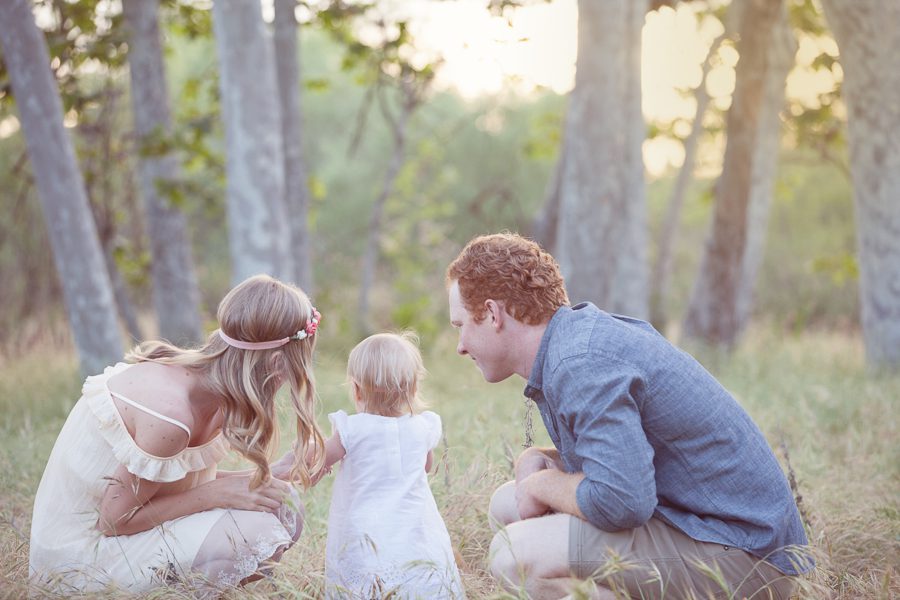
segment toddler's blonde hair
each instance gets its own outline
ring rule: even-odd
[[[427,407],[419,394],[419,383],[426,373],[415,333],[407,331],[400,333],[382,333],[373,335],[360,342],[351,352],[348,360],[347,373],[348,384],[357,386],[365,412],[385,416],[400,416],[408,413],[417,414]]]

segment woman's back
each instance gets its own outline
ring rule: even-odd
[[[131,574],[154,562],[147,560],[146,552],[158,552],[160,532],[153,530],[126,538],[104,536],[97,527],[101,499],[118,467],[123,465],[144,478],[159,481],[182,481],[191,488],[215,477],[215,465],[228,451],[226,442],[220,435],[200,447],[187,448],[176,456],[163,458],[153,456],[138,446],[128,431],[106,384],[110,378],[133,367],[124,363],[106,369],[105,374],[89,377],[85,382],[81,398],[73,408],[54,446],[35,498],[31,535],[30,560],[32,574],[41,577],[48,573],[66,573],[66,584],[82,590],[98,589],[112,581],[145,581],[143,575]],[[87,564],[103,565],[103,573],[86,568]]]

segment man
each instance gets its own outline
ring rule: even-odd
[[[524,394],[536,402],[555,449],[526,449],[515,463],[515,479],[496,490],[490,508],[492,527],[499,528],[491,547],[491,572],[510,590],[523,586],[532,598],[562,598],[578,580],[594,579],[594,598],[666,598],[749,597],[787,600],[796,588],[796,575],[811,568],[811,561],[796,549],[808,543],[790,488],[763,435],[736,401],[696,360],[676,348],[644,321],[605,313],[588,302],[570,307],[557,262],[533,242],[512,233],[473,238],[447,270],[451,324],[459,331],[458,353],[472,358],[488,382],[500,382],[515,373],[527,381]]]

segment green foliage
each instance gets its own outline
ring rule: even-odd
[[[840,255],[832,256],[825,256],[817,258],[812,261],[812,272],[828,275],[836,287],[843,287],[848,283],[854,284],[859,276],[859,270],[857,261],[854,254],[845,253]]]
[[[162,0],[161,5],[163,19],[168,23],[172,34],[189,40],[208,39],[212,37],[213,29],[211,10],[207,7],[200,7],[194,2],[188,2],[181,0]]]
[[[791,163],[791,157],[803,158],[804,153],[786,155],[778,177],[765,256],[757,289],[758,311],[796,328],[817,324],[844,326],[855,323],[858,312],[858,284],[855,265],[856,239],[850,183],[842,172],[826,164],[813,168],[796,168]]]
[[[546,111],[534,115],[527,124],[528,138],[525,143],[524,149],[524,156],[530,159],[547,161],[555,159],[561,146],[563,134],[563,116],[558,106],[551,106]]]
[[[127,46],[121,22],[121,14],[112,11],[108,3],[97,0],[85,0],[77,2],[67,2],[63,0],[33,0],[35,11],[44,16],[43,21],[48,24],[44,31],[51,60],[51,67],[58,82],[64,112],[78,116],[89,104],[97,102],[100,92],[96,90],[86,90],[81,81],[86,68],[108,71],[120,68],[125,64]],[[0,62],[0,101],[11,95],[5,63]]]
[[[797,148],[815,150],[818,155],[842,168],[845,172],[849,172],[844,156],[846,152],[845,125],[844,108],[840,106],[842,74],[837,56],[823,50],[807,65],[796,65],[795,70],[805,69],[814,72],[824,72],[834,80],[833,88],[819,94],[814,105],[805,105],[795,100],[791,101],[786,125],[791,134],[792,141]],[[816,41],[829,38],[830,34],[821,10],[813,0],[793,0],[788,4],[790,20],[798,38]]]
[[[789,20],[792,26],[797,30],[806,32],[812,35],[827,35],[828,29],[824,17],[818,4],[815,0],[790,0],[787,5],[788,9]]]
[[[442,270],[470,235],[503,228],[524,230],[543,198],[543,190],[555,160],[564,99],[550,94],[532,99],[488,99],[470,104],[447,92],[430,95],[409,123],[407,159],[386,206],[381,265],[373,295],[373,315],[379,328],[394,328],[414,324],[417,329],[431,331],[446,321]],[[304,96],[306,154],[312,176],[309,184],[316,192],[312,205],[317,302],[335,302],[345,314],[354,305],[359,275],[357,258],[361,256],[372,199],[376,196],[391,152],[391,135],[384,119],[369,119],[352,155],[347,152],[354,136],[352,116],[357,114],[366,92],[354,80],[354,73],[340,70],[341,57],[331,33],[310,29],[301,35],[304,79],[316,81],[327,79],[330,85],[311,90]]]
[[[857,323],[858,309],[853,208],[850,183],[840,170],[820,161],[808,150],[786,150],[781,155],[780,166],[775,184],[764,255],[755,290],[754,317],[798,330],[808,327],[852,327]],[[697,180],[690,187],[682,213],[674,265],[669,314],[677,321],[684,314],[697,270],[712,213],[715,180]],[[652,181],[648,187],[648,202],[653,229],[659,228],[674,177]]]

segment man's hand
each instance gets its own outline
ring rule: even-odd
[[[570,514],[585,519],[577,503],[577,488],[585,476],[582,472],[566,473],[555,466],[551,466],[534,472],[515,484],[516,491],[515,496],[519,516],[523,519],[541,516],[549,512]]]
[[[541,470],[552,468],[557,468],[555,461],[544,451],[538,448],[532,447],[522,452],[516,462],[515,467],[515,478],[517,485],[530,475]]]
[[[521,519],[526,519],[541,516],[550,511],[550,506],[538,499],[537,495],[539,486],[541,485],[540,477],[536,476],[537,470],[529,476],[524,477],[521,481],[517,480],[515,493],[518,512]],[[537,471],[544,470],[551,467],[545,467]]]

